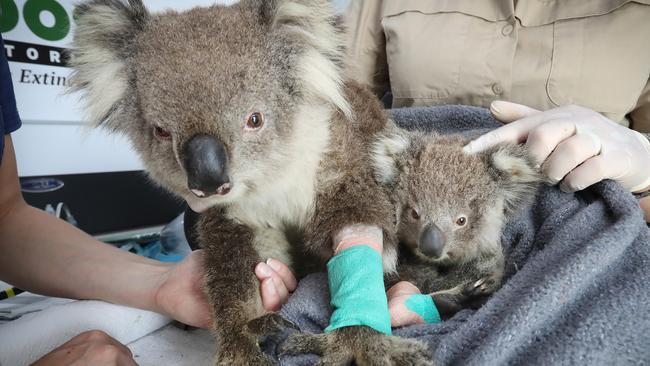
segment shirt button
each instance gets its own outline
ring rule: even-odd
[[[507,36],[511,34],[513,32],[514,28],[512,24],[506,24],[502,29],[502,34],[503,36]]]
[[[492,89],[495,94],[497,95],[501,95],[503,92],[503,88],[500,83],[496,83],[492,85]]]

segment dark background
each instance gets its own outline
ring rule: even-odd
[[[64,186],[56,191],[43,193],[31,193],[23,192],[26,201],[31,205],[43,210],[48,203],[55,207],[60,201],[65,203],[78,223],[79,228],[92,235],[166,224],[184,210],[184,201],[175,198],[161,188],[154,185],[142,171],[43,176],[49,178],[55,178],[64,182]],[[20,180],[31,179],[40,177],[27,177]]]

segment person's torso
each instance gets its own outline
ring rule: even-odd
[[[625,115],[635,107],[640,94],[650,76],[650,1],[602,0],[522,0],[515,3],[511,0],[463,0],[445,1],[415,0],[383,1],[381,22],[386,39],[386,54],[394,107],[449,104],[464,104],[484,106],[497,99],[508,100],[543,109],[574,103],[593,109],[616,121],[624,121]]]

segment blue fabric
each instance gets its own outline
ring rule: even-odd
[[[3,41],[1,34],[0,35],[0,45],[2,46],[0,50],[0,162],[1,164],[4,150],[4,135],[14,132],[21,126],[21,122],[16,105],[16,102],[9,68]]]

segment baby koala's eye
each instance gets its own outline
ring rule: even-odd
[[[165,130],[158,126],[154,126],[154,136],[162,140],[170,140],[171,138],[171,133]]]
[[[416,221],[420,220],[420,215],[417,210],[411,207],[409,207],[409,215],[412,220]]]
[[[457,226],[462,226],[466,225],[467,221],[467,218],[465,216],[461,216],[457,218],[455,223],[456,223]]]
[[[246,126],[247,129],[258,129],[262,127],[264,123],[264,119],[262,113],[258,112],[253,112],[255,113],[252,113],[247,117]]]

